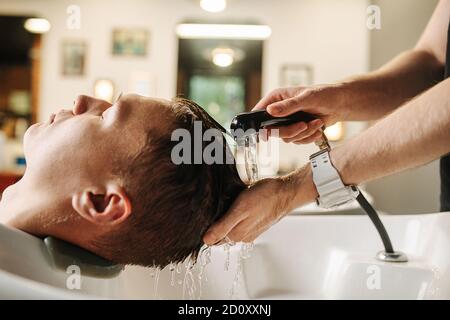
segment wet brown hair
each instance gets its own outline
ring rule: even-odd
[[[224,215],[236,197],[246,186],[240,179],[234,163],[212,164],[203,163],[199,164],[174,164],[171,159],[171,150],[179,141],[171,141],[171,134],[174,129],[187,129],[193,138],[194,134],[194,121],[201,121],[203,131],[213,128],[222,131],[225,130],[197,104],[187,99],[176,98],[169,109],[173,114],[173,122],[164,134],[150,130],[147,134],[146,144],[138,153],[126,161],[119,173],[132,204],[132,213],[123,226],[110,234],[94,242],[95,252],[118,263],[161,267],[182,261],[189,257],[196,258],[203,243],[202,238],[208,227]],[[232,156],[224,137],[220,134],[224,157]],[[205,147],[211,142],[202,142],[202,153]]]

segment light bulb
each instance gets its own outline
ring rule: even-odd
[[[200,3],[200,7],[204,10],[208,12],[214,12],[212,13],[220,12],[224,10],[225,10],[226,6],[227,5],[226,0],[201,0]]]
[[[111,103],[113,99],[114,93],[114,85],[112,81],[110,80],[104,79],[100,79],[95,82],[94,87],[94,97],[100,99],[107,101]]]
[[[343,126],[342,122],[338,122],[333,125],[329,127],[326,128],[325,131],[324,131],[327,137],[330,141],[337,141],[343,138]]]
[[[26,20],[24,24],[24,28],[31,33],[35,33],[40,34],[48,32],[50,30],[51,26],[50,22],[48,20],[41,18],[30,18]]]

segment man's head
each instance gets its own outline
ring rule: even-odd
[[[196,255],[202,244],[202,235],[212,223],[222,216],[237,195],[245,186],[239,178],[234,164],[187,164],[175,165],[171,160],[171,150],[177,142],[170,139],[174,129],[183,128],[193,133],[194,121],[202,121],[203,130],[216,127],[216,123],[195,103],[182,99],[171,101],[146,98],[135,95],[125,95],[112,105],[104,101],[81,95],[75,102],[72,110],[63,110],[51,116],[47,122],[36,124],[29,128],[24,139],[24,146],[27,168],[22,184],[34,188],[39,196],[40,208],[33,214],[22,214],[9,221],[11,225],[38,235],[53,235],[78,245],[119,263],[162,266],[183,260],[192,253]],[[225,151],[229,152],[223,137],[221,142]],[[3,201],[9,200],[7,190]]]

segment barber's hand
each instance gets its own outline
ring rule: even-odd
[[[241,193],[231,207],[226,215],[212,226],[210,228],[203,238],[204,242],[208,245],[213,245],[227,237],[234,242],[251,242],[287,214],[297,207],[305,203],[312,201],[316,198],[316,192],[312,182],[312,177],[309,166],[307,166],[292,174],[286,177],[278,178],[265,179],[258,182]]]
[[[260,100],[253,110],[257,110],[266,109],[271,116],[279,117],[289,115],[298,111],[302,111],[316,115],[319,119],[312,121],[308,123],[302,122],[282,127],[273,127],[270,129],[278,129],[280,138],[287,142],[292,142],[297,144],[301,144],[313,142],[321,138],[321,133],[319,130],[323,125],[328,126],[332,125],[338,121],[345,119],[349,111],[343,106],[346,105],[343,101],[343,89],[338,85],[320,85],[322,86],[304,87],[293,87],[276,89]]]

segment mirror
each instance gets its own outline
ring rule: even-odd
[[[231,120],[236,113],[250,110],[259,100],[261,96],[261,79],[263,47],[263,41],[259,40],[223,39],[178,39],[178,48],[177,94],[195,101],[200,105],[222,125],[228,127]]]

